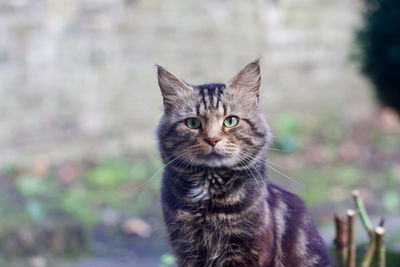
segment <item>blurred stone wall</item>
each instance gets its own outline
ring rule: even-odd
[[[154,130],[162,111],[161,98],[156,81],[155,64],[160,64],[192,83],[216,81],[227,82],[239,69],[252,60],[261,57],[263,77],[263,98],[267,115],[273,123],[274,115],[283,112],[295,112],[301,119],[316,120],[322,113],[339,110],[348,116],[358,117],[372,106],[367,85],[358,73],[357,68],[349,59],[354,29],[360,24],[361,0],[274,0],[235,1],[120,0],[0,0],[0,165],[32,161],[32,159],[43,158],[53,161],[132,152],[155,147]]]

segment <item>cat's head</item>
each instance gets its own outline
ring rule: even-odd
[[[164,115],[161,120],[158,130],[159,144],[162,157],[165,164],[175,159],[179,162],[193,166],[198,166],[240,168],[250,165],[258,158],[271,139],[269,128],[261,111],[259,100],[259,93],[261,77],[259,63],[257,61],[247,65],[228,84],[206,84],[198,86],[189,85],[162,67],[158,66],[158,80],[164,103]]]

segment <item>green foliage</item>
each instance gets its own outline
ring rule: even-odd
[[[392,213],[397,212],[400,206],[400,198],[398,192],[395,190],[387,190],[389,191],[385,191],[383,195],[383,205],[385,209],[388,213]]]
[[[102,187],[115,186],[123,182],[130,180],[140,180],[145,178],[147,174],[147,168],[146,164],[142,162],[129,164],[125,161],[116,159],[107,160],[99,164],[94,168],[87,173],[87,180],[90,185]]]
[[[299,145],[298,134],[300,128],[296,119],[292,114],[287,113],[283,113],[278,115],[275,121],[276,138],[274,142],[273,147],[274,148],[285,150],[292,151],[296,151]]]
[[[360,171],[356,168],[352,166],[346,165],[347,166],[342,166],[338,168],[337,169],[335,176],[337,180],[341,181],[346,184],[351,185],[357,185],[359,181],[361,176]]]
[[[358,32],[358,41],[363,51],[361,55],[362,69],[363,71],[375,85],[377,97],[385,105],[400,111],[400,26],[400,1],[396,0],[365,0],[367,10],[364,16],[364,21],[365,25],[363,29]]]
[[[17,179],[16,185],[19,192],[24,196],[30,198],[28,197],[40,196],[50,192],[52,189],[47,181],[44,180],[39,178],[27,176],[24,176]]]
[[[61,176],[57,166],[49,169],[46,176],[39,178],[34,174],[16,169],[9,174],[8,183],[14,184],[11,190],[0,188],[0,237],[19,228],[46,222],[57,224],[60,219],[63,224],[66,220],[79,223],[89,229],[106,221],[107,212],[112,211],[122,218],[133,217],[152,218],[159,215],[159,194],[162,166],[157,157],[141,154],[134,158],[124,157],[110,158],[94,162],[87,162],[81,166],[78,177],[65,179]],[[299,121],[294,114],[280,114],[274,127],[278,141],[279,148],[296,151],[292,153],[269,151],[269,160],[280,166],[271,165],[296,180],[298,184],[290,181],[281,174],[271,171],[271,177],[278,180],[273,181],[285,187],[290,184],[290,190],[299,193],[311,209],[328,204],[340,209],[341,202],[348,200],[340,195],[359,185],[364,185],[366,190],[383,197],[371,209],[384,208],[387,215],[396,212],[400,206],[400,201],[397,195],[398,187],[397,168],[391,163],[383,163],[380,152],[397,153],[396,135],[386,134],[389,138],[383,136],[380,130],[372,124],[356,136],[342,130],[348,127],[341,116],[325,113],[312,128]],[[368,148],[373,148],[370,153],[374,153],[373,162],[368,166],[357,163],[360,158],[348,161],[342,158],[342,150],[343,140],[357,140],[356,144],[361,151],[369,151]],[[168,253],[160,258],[160,267],[176,266],[175,258]],[[326,214],[320,216],[321,221],[326,221]],[[8,193],[14,190],[19,193]],[[8,201],[12,195],[13,201]],[[397,242],[394,238],[391,242]]]
[[[99,221],[99,216],[98,211],[96,211],[89,200],[86,191],[80,190],[71,190],[63,194],[58,201],[57,206],[64,212],[72,216],[76,219],[82,223],[87,226],[92,226]]]
[[[312,191],[309,187],[304,187],[300,193],[301,198],[311,207],[315,206],[324,201],[325,200],[329,190],[329,186],[326,180],[321,176],[321,172],[317,170],[308,169],[304,169],[298,173],[301,177],[303,177],[308,180],[303,180],[300,182],[307,184],[312,184]]]
[[[387,257],[386,255],[387,261],[387,266],[385,267],[398,267],[398,263],[400,262],[400,253],[396,251],[387,251]]]
[[[143,214],[158,197],[160,173],[149,179],[162,165],[156,159],[135,161],[124,158],[108,158],[91,165],[88,169],[83,171],[80,176],[70,180],[59,179],[57,170],[49,170],[48,176],[40,178],[23,172],[21,176],[17,170],[9,174],[13,176],[12,181],[18,194],[12,196],[13,201],[7,201],[13,193],[8,191],[0,195],[0,215],[4,214],[0,223],[0,232],[4,229],[17,229],[20,225],[18,221],[28,224],[40,223],[54,219],[55,214],[72,221],[79,222],[85,226],[91,227],[99,223],[105,210],[110,208],[114,210],[124,210],[124,214],[128,216],[137,216]],[[18,207],[21,202],[22,208]]]
[[[161,265],[160,263],[159,267],[165,267],[174,266],[176,262],[176,261],[175,257],[171,254],[166,253],[166,254],[161,255]]]

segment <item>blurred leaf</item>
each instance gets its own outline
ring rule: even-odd
[[[175,264],[176,261],[175,256],[174,256],[171,254],[166,253],[166,254],[161,255],[161,260],[162,264],[159,266],[170,266],[174,264]]]
[[[299,126],[297,122],[295,117],[292,114],[288,113],[282,113],[284,114],[279,114],[276,119],[276,129],[279,135],[291,136],[299,133]]]
[[[284,113],[277,116],[275,125],[277,134],[276,133],[276,138],[271,148],[283,149],[282,150],[294,151],[298,149],[298,145],[299,141],[298,139],[299,129],[300,129],[296,119],[292,114],[288,113]]]
[[[105,167],[101,167],[93,170],[88,174],[88,182],[93,185],[98,186],[112,186],[118,184],[118,183],[121,178],[121,170],[113,168]]]
[[[86,196],[88,192],[84,191],[80,191],[76,190],[75,191],[71,191],[64,195],[61,200],[61,206],[64,211],[73,215],[82,222],[87,225],[92,225],[99,221],[99,215],[97,211],[92,207],[90,202],[88,201]]]
[[[335,174],[336,176],[335,178],[340,181],[341,181],[346,184],[350,185],[354,185],[357,184],[360,179],[361,175],[360,170],[357,169],[352,166],[342,166],[338,168]]]
[[[319,204],[325,200],[327,195],[329,191],[329,188],[327,184],[323,182],[315,182],[312,187],[312,190],[306,190],[303,192],[301,194],[302,199],[311,207]]]
[[[44,217],[44,212],[42,204],[38,201],[34,199],[31,199],[27,201],[25,205],[25,209],[26,211],[33,220],[38,221],[42,221]]]
[[[383,193],[383,205],[386,211],[390,213],[392,213],[398,210],[400,205],[400,198],[397,191],[393,190],[389,190]]]
[[[86,203],[82,195],[77,194],[74,192],[70,192],[66,194],[65,194],[61,200],[61,203],[65,210],[66,209],[68,211],[73,211],[83,207],[86,206]]]
[[[28,197],[39,196],[44,194],[50,190],[49,185],[42,179],[37,178],[27,176],[29,177],[24,177],[20,178],[16,181],[16,185],[18,190],[23,196]]]
[[[111,186],[115,186],[128,181],[138,181],[143,180],[147,178],[148,169],[150,168],[149,164],[143,162],[139,162],[128,164],[124,160],[118,159],[113,159],[104,162],[100,164],[88,173],[88,180],[89,184],[96,186],[106,187]]]
[[[298,150],[297,141],[297,140],[295,137],[291,136],[282,136],[280,137],[275,139],[271,147],[272,148],[287,151],[293,152],[297,150]]]

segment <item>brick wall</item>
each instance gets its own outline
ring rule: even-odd
[[[281,112],[294,112],[303,119],[316,120],[321,113],[339,110],[356,118],[371,107],[368,86],[358,73],[357,68],[349,59],[354,29],[359,25],[360,1],[331,0],[239,1],[118,0],[0,0],[0,152],[0,161],[4,164],[26,162],[39,158],[55,161],[73,158],[134,151],[155,147],[154,130],[162,111],[160,94],[157,88],[154,63],[161,64],[190,82],[227,81],[245,64],[261,56],[263,76],[263,96],[267,114],[273,123],[274,115]]]

